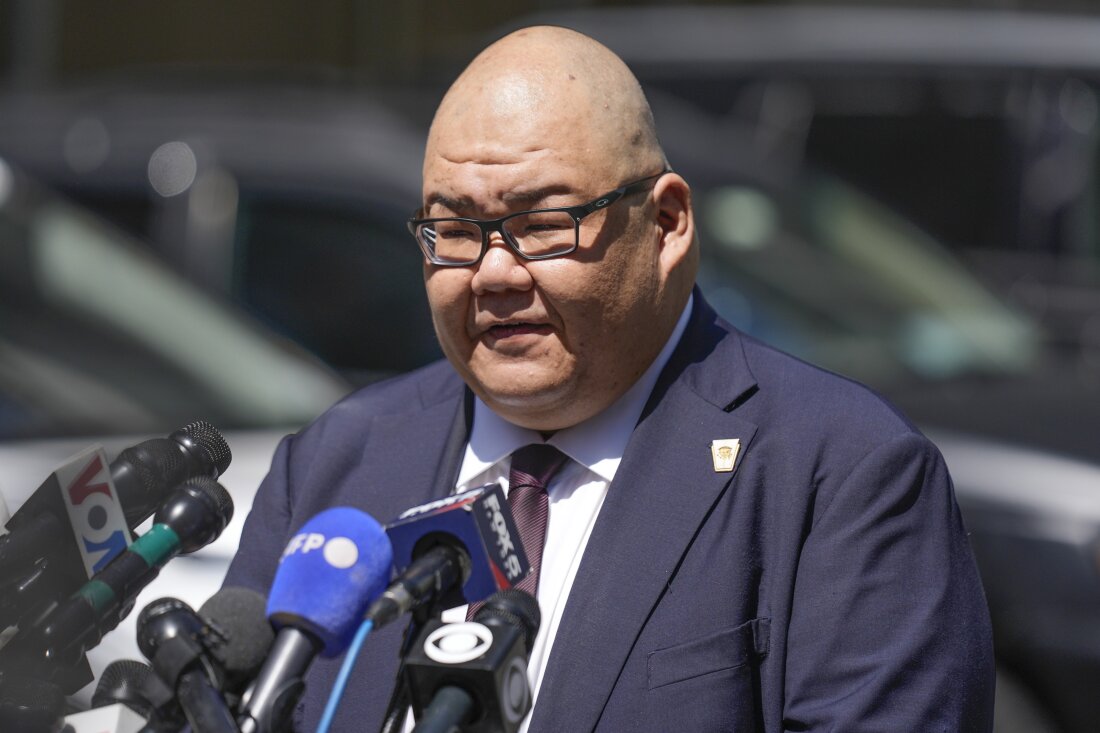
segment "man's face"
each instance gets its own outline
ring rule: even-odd
[[[571,426],[605,409],[633,384],[659,351],[665,335],[655,335],[663,278],[659,270],[659,233],[653,209],[652,191],[646,189],[582,219],[579,250],[567,256],[541,261],[523,261],[494,233],[482,262],[466,267],[425,266],[426,289],[439,341],[446,356],[475,392],[493,409],[514,423],[545,431]],[[582,204],[629,181],[619,179],[637,172],[636,178],[658,171],[632,171],[620,161],[609,160],[582,114],[557,107],[549,114],[539,102],[516,103],[538,92],[519,83],[499,109],[490,104],[447,119],[433,128],[424,168],[425,217],[456,216],[491,219],[521,210]]]

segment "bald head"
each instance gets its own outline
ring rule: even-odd
[[[450,88],[437,111],[428,140],[427,158],[437,155],[460,160],[469,156],[492,155],[519,139],[529,151],[554,148],[558,155],[572,154],[589,166],[599,166],[609,180],[624,180],[663,168],[667,164],[656,135],[652,113],[640,86],[630,69],[611,51],[588,36],[563,28],[544,26],[521,29],[494,43],[476,57]]]

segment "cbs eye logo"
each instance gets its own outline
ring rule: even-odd
[[[488,653],[492,647],[494,638],[491,630],[483,624],[475,622],[444,624],[432,632],[424,640],[423,651],[427,657],[438,664],[451,665],[460,665],[474,662]],[[513,724],[518,724],[530,709],[531,703],[530,689],[527,681],[526,662],[522,655],[514,654],[505,660],[496,677],[496,699],[500,706],[500,712],[503,718]]]
[[[432,660],[441,664],[461,664],[472,661],[483,655],[491,647],[493,639],[492,632],[484,625],[474,622],[445,624],[428,635],[424,643],[424,652]]]

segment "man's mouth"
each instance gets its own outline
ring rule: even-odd
[[[519,336],[534,334],[544,335],[549,333],[553,330],[548,324],[542,323],[516,322],[512,323],[505,323],[492,325],[484,332],[493,339],[498,340]]]

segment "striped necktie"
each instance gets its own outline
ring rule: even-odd
[[[521,541],[530,566],[530,572],[514,586],[536,597],[549,514],[549,502],[547,487],[551,479],[564,464],[567,456],[550,444],[529,444],[517,450],[512,454],[510,470],[508,499]],[[471,604],[466,617],[471,620],[482,603]]]

